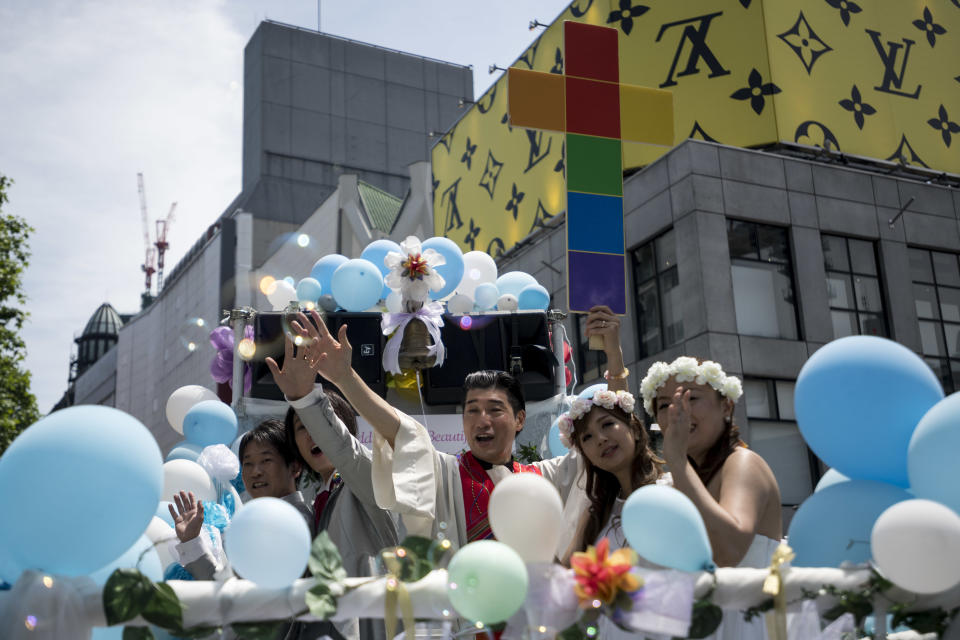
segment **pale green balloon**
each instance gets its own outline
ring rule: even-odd
[[[513,549],[502,543],[490,539],[467,544],[455,554],[448,567],[448,596],[451,603],[460,615],[472,622],[492,624],[508,620],[522,605],[526,596],[528,585],[527,569],[522,559]]]

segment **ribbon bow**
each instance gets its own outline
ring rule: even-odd
[[[381,553],[388,573],[386,577],[386,590],[384,604],[384,620],[387,639],[396,637],[397,613],[398,604],[403,618],[405,637],[412,638],[415,625],[415,621],[412,601],[407,587],[399,577],[401,570],[401,564],[398,554],[405,553],[401,547],[394,551],[385,551]]]
[[[443,325],[443,305],[435,301],[424,305],[414,313],[384,313],[382,317],[382,331],[384,335],[393,334],[386,344],[382,360],[384,369],[394,374],[401,373],[398,359],[404,331],[408,323],[415,318],[420,320],[425,324],[434,343],[428,349],[429,354],[436,356],[436,366],[440,366],[444,363],[446,349],[442,342],[440,329]]]
[[[785,543],[780,543],[772,556],[768,575],[764,581],[762,589],[764,593],[773,597],[774,601],[774,610],[767,614],[766,621],[768,635],[771,640],[787,640],[786,621],[786,595],[783,586],[783,576],[781,572],[785,565],[795,557],[793,550]]]

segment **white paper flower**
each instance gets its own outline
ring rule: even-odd
[[[617,396],[615,392],[608,390],[598,390],[593,397],[593,404],[603,407],[604,409],[611,410],[616,406],[617,400]]]
[[[704,361],[699,368],[699,374],[694,381],[700,385],[708,384],[715,388],[723,382],[724,374],[722,367],[717,363],[713,361]]]
[[[648,370],[647,374],[643,379],[641,383],[641,395],[646,396],[655,393],[657,388],[663,384],[668,378],[670,374],[668,363],[659,361],[652,364]]]
[[[680,356],[670,365],[673,375],[678,383],[694,381],[698,374],[699,364],[695,358],[684,356]]]
[[[727,376],[719,363],[712,361],[705,361],[700,365],[695,358],[681,356],[669,364],[658,362],[652,364],[641,383],[640,390],[645,411],[650,415],[654,417],[654,403],[657,391],[666,381],[672,377],[679,383],[694,381],[698,385],[708,385],[714,389],[723,396],[735,402],[742,396],[742,388],[740,380],[733,376]]]
[[[742,396],[742,387],[741,382],[736,376],[727,376],[719,393],[735,402]]]
[[[558,420],[559,438],[562,445],[568,449],[572,447],[573,422],[568,414],[562,414]]]
[[[414,236],[409,236],[400,244],[401,252],[389,252],[384,260],[385,266],[390,270],[385,279],[386,286],[400,291],[404,301],[409,300],[424,302],[429,298],[429,290],[441,290],[445,285],[445,280],[436,271],[436,267],[446,264],[444,256],[432,249],[422,250],[420,240]]]
[[[634,411],[635,405],[635,397],[631,393],[621,390],[616,392],[616,399],[617,403],[625,413],[630,414]]]
[[[593,405],[592,401],[590,399],[577,397],[574,401],[570,409],[569,414],[572,420],[577,420],[590,411]]]

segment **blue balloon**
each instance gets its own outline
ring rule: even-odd
[[[386,277],[390,271],[386,266],[384,261],[388,253],[393,252],[402,253],[400,246],[396,243],[388,239],[379,239],[368,244],[361,254],[360,257],[369,261],[377,266],[383,276]],[[385,283],[381,294],[381,298],[385,299],[392,290]]]
[[[383,276],[374,264],[362,258],[349,260],[338,267],[332,278],[331,291],[338,305],[348,311],[357,312],[364,311],[377,304],[381,296],[383,288]]]
[[[905,347],[891,340],[870,336],[850,336],[832,342],[819,349],[807,360],[797,379],[794,401],[799,428],[810,447],[826,464],[851,478],[872,480],[908,487],[907,451],[911,436],[920,418],[943,397],[943,390],[935,374],[921,358]]]
[[[877,518],[889,507],[896,503],[913,498],[911,494],[899,487],[875,481],[853,479],[846,482],[840,482],[816,492],[804,501],[791,520],[788,539],[796,555],[793,565],[811,567],[839,567],[843,562],[866,563],[872,556],[870,543],[873,526]]]
[[[13,563],[18,569],[32,568],[65,575],[85,575],[109,562],[131,546],[145,530],[154,514],[163,488],[162,455],[151,432],[133,416],[109,407],[80,405],[52,413],[35,423],[18,436],[0,459],[0,511],[3,521],[0,531],[0,548],[8,549]]]
[[[337,268],[348,260],[348,257],[338,254],[329,254],[319,259],[313,266],[309,276],[318,281],[323,292],[329,293],[331,290],[332,277]]]
[[[17,568],[10,554],[10,550],[0,547],[0,583],[5,582],[12,585],[16,582],[19,577],[21,570]]]
[[[518,310],[545,310],[549,307],[550,295],[546,288],[538,284],[532,284],[524,287],[518,296]]]
[[[230,406],[218,400],[205,400],[194,405],[186,414],[183,421],[183,431],[188,442],[198,445],[202,448],[216,444],[224,444],[229,445],[237,435],[238,423],[236,415]]]
[[[90,574],[90,576],[97,584],[102,586],[116,569],[123,568],[137,568],[148,578],[155,582],[163,580],[163,572],[158,554],[151,540],[145,535],[141,535],[133,545],[117,558]]]
[[[489,310],[495,307],[500,296],[500,293],[496,285],[492,283],[482,283],[475,288],[474,295],[474,299],[476,307],[483,311]]]
[[[173,517],[169,511],[169,505],[174,504],[169,501],[160,501],[155,512],[155,516],[161,519],[172,527],[175,527],[175,523]]]
[[[437,300],[445,297],[456,289],[463,277],[464,271],[464,264],[462,251],[456,243],[446,237],[433,237],[424,241],[421,246],[423,251],[430,249],[435,250],[445,258],[445,264],[436,268],[437,273],[444,278],[445,284],[441,290],[428,292],[432,300]]]
[[[908,451],[908,473],[912,492],[918,497],[940,502],[960,514],[960,468],[956,462],[960,449],[960,393],[954,393],[933,406],[919,421],[910,441]]]
[[[657,564],[688,572],[715,569],[711,546],[701,515],[691,500],[678,490],[671,487],[656,485],[646,485],[634,491],[625,502],[622,512],[622,527],[630,546],[642,557]]]
[[[819,480],[814,490],[815,492],[820,491],[829,486],[850,480],[850,478],[833,469],[828,469]]]
[[[552,423],[548,433],[548,447],[551,455],[555,457],[565,455],[570,451],[567,447],[563,445],[560,440],[559,425],[559,418]]]
[[[309,277],[301,279],[297,284],[296,289],[297,299],[301,302],[311,302],[316,304],[322,294],[322,285],[314,278]]]
[[[203,449],[200,445],[183,440],[174,445],[165,458],[166,462],[178,459],[184,459],[195,463]]]
[[[262,497],[251,501],[238,511],[224,533],[224,544],[226,553],[234,569],[239,575],[264,587],[275,588],[287,587],[304,572],[310,555],[311,537],[309,528],[302,515],[292,505],[277,498]],[[271,544],[265,545],[264,540],[270,540]]]
[[[519,297],[520,292],[526,287],[530,285],[538,284],[535,278],[529,274],[519,271],[512,271],[499,276],[496,281],[497,286],[501,296],[507,294]]]

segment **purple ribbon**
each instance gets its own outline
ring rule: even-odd
[[[227,383],[232,387],[234,340],[234,333],[232,327],[221,326],[214,329],[210,335],[211,343],[217,352],[210,364],[210,371],[214,380],[219,383]],[[249,363],[244,363],[244,392],[249,393],[252,387],[252,369]],[[244,332],[244,337],[253,340],[254,331],[252,326],[246,325]]]
[[[382,317],[382,331],[384,335],[393,334],[386,344],[382,360],[384,369],[395,374],[401,374],[398,358],[405,328],[410,321],[416,318],[424,322],[434,343],[428,349],[428,354],[436,356],[436,366],[441,366],[445,359],[445,348],[442,342],[440,329],[443,325],[443,305],[435,301],[423,305],[416,313],[384,313]]]

